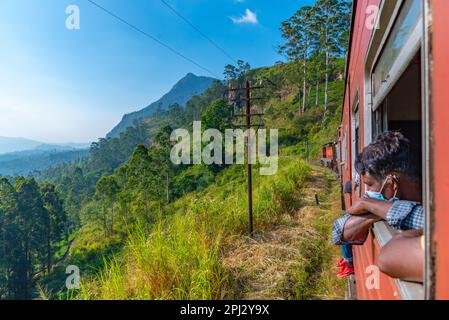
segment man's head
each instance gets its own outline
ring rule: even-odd
[[[400,194],[406,187],[399,188],[401,180],[407,180],[408,184],[412,183],[414,186],[408,185],[406,186],[419,189],[420,175],[420,159],[418,150],[399,132],[389,132],[379,135],[377,139],[363,150],[355,162],[355,169],[361,176],[367,187],[367,191],[373,191],[377,192],[382,190],[383,195],[388,199]]]

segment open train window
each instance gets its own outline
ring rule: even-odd
[[[372,130],[374,139],[379,134],[386,131],[399,131],[421,150],[422,148],[422,104],[421,81],[421,54],[418,52],[401,77],[388,94],[377,109],[373,113],[373,126]]]
[[[420,0],[407,0],[401,2],[399,14],[388,36],[373,70],[371,76],[372,93],[374,102],[374,110],[378,107],[399,79],[421,46],[422,32],[422,4]]]
[[[376,138],[380,133],[388,131],[400,131],[420,150],[424,150],[422,138],[423,126],[423,81],[422,63],[423,23],[423,0],[392,0],[390,1],[382,1],[379,17],[380,29],[374,31],[366,59],[365,85],[367,102],[364,111],[371,117],[365,120],[365,126],[370,128],[365,133],[365,144]],[[424,298],[424,289],[422,285],[409,283],[398,280],[397,283],[403,298],[420,299]],[[381,246],[391,239],[391,233],[385,223],[380,222],[374,228],[374,234]],[[414,161],[421,162],[422,158]]]
[[[398,11],[397,16],[390,28],[390,32],[384,35],[385,40],[370,75],[371,81],[372,103],[372,126],[371,130],[373,139],[383,132],[390,131],[399,131],[413,143],[418,150],[423,150],[422,141],[422,74],[421,53],[423,28],[422,5],[421,0],[398,1],[397,7]]]

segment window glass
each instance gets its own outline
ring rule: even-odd
[[[343,160],[345,167],[346,171],[348,169],[348,165],[347,161],[348,157],[347,138],[347,130],[345,127],[343,137],[342,144],[344,145],[342,146],[343,150],[342,154],[343,156]]]
[[[354,122],[353,141],[353,180],[356,181],[358,180],[356,171],[354,165],[355,167],[355,160],[360,154],[360,114],[358,110],[358,105],[357,107],[357,111],[355,112],[353,122]],[[355,191],[358,192],[359,196],[360,196],[361,189],[360,187],[360,183],[355,183]]]
[[[374,140],[382,133],[388,131],[388,127],[387,122],[388,124],[387,113],[387,104],[388,98],[386,98],[382,103],[377,110],[373,112],[372,117],[372,139]]]
[[[378,93],[381,86],[388,80],[390,71],[401,52],[412,35],[414,30],[418,23],[421,15],[421,0],[405,0],[401,11],[384,48],[381,56],[374,71],[372,78],[374,96]]]

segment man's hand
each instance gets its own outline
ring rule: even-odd
[[[352,215],[357,216],[366,214],[371,213],[379,217],[383,220],[386,220],[389,209],[393,206],[393,202],[386,201],[374,199],[364,197],[357,200],[354,204],[347,212]]]
[[[352,207],[347,210],[347,214],[348,213],[352,215],[363,215],[369,213],[369,212],[366,207],[366,199],[364,198],[360,198],[354,203]]]

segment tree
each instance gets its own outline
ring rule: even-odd
[[[210,104],[204,112],[201,119],[202,121],[202,125],[204,129],[216,129],[220,131],[220,132],[224,134],[225,130],[232,128],[232,107],[227,104],[222,100],[217,100]]]
[[[325,79],[325,109],[327,112],[328,106],[328,85],[330,75],[336,70],[332,67],[337,59],[342,57],[347,44],[347,38],[350,20],[350,3],[345,0],[318,0],[313,7],[305,6],[300,9],[290,18],[282,23],[281,30],[285,43],[279,47],[279,52],[287,57],[290,61],[301,63],[302,101],[301,111],[305,110],[306,104],[307,88],[311,88],[309,82],[313,82],[316,87],[316,104],[318,104],[318,94],[319,84],[323,74]]]
[[[251,69],[251,67],[249,63],[242,60],[238,60],[237,63],[237,71],[238,77],[242,77],[245,73]]]
[[[303,84],[302,93],[302,104],[301,111],[304,112],[306,107],[306,94],[308,75],[307,71],[309,58],[311,60],[311,54],[313,51],[313,45],[316,44],[316,32],[315,32],[317,23],[315,19],[316,13],[315,14],[316,7],[305,6],[300,9],[290,18],[282,23],[281,28],[282,36],[286,42],[285,44],[279,47],[279,52],[287,56],[289,60],[294,62],[301,61],[302,67],[302,80]]]
[[[170,106],[169,105],[168,114],[168,120],[170,124],[170,126],[172,126],[176,128],[182,127],[187,121],[186,116],[184,109],[178,104],[176,103]]]
[[[15,188],[17,196],[17,215],[14,222],[17,234],[12,237],[15,244],[15,252],[12,264],[11,282],[15,284],[12,294],[17,299],[30,299],[32,294],[32,288],[35,266],[39,265],[42,261],[46,251],[45,234],[45,224],[47,213],[41,197],[39,187],[34,179],[26,179],[20,176],[15,184]]]
[[[171,198],[170,193],[170,182],[171,178],[174,174],[175,169],[173,164],[170,159],[170,155],[172,144],[170,137],[173,130],[169,125],[165,125],[160,129],[156,135],[155,140],[154,148],[149,149],[153,159],[159,158],[159,165],[162,167],[166,177],[166,204],[170,203]]]
[[[17,297],[14,291],[16,284],[12,280],[15,271],[13,267],[17,266],[16,259],[18,259],[19,248],[18,227],[16,223],[18,215],[18,201],[16,191],[6,178],[0,178],[0,299],[9,299]]]
[[[247,72],[251,69],[251,67],[249,63],[242,60],[238,60],[236,61],[237,65],[236,66],[229,64],[225,66],[224,71],[225,81],[228,82],[232,81],[241,80],[246,73]]]
[[[139,220],[143,218],[148,233],[149,227],[152,221],[152,212],[155,207],[160,207],[166,198],[166,193],[164,188],[159,187],[166,181],[166,177],[163,165],[167,162],[167,158],[162,150],[155,145],[148,149],[145,146],[139,145],[134,152],[128,164],[123,169],[125,174],[123,190],[131,194],[131,197],[138,208],[136,215]],[[124,192],[120,196],[125,197]]]
[[[107,216],[106,201],[111,205],[111,219],[110,232],[113,233],[114,223],[114,203],[116,194],[119,192],[119,187],[114,177],[115,176],[103,176],[98,182],[96,186],[96,190],[97,190],[96,194],[98,198],[100,198],[103,203],[103,223],[104,229],[106,236],[108,233],[108,221]]]
[[[46,259],[47,273],[50,273],[53,261],[53,257],[55,253],[55,249],[54,244],[62,240],[67,237],[67,215],[63,207],[63,203],[53,184],[47,183],[41,187],[42,200],[43,200],[47,215],[45,221],[46,233],[45,231],[46,253]]]
[[[229,64],[225,66],[223,74],[224,74],[224,78],[226,82],[237,79],[238,75],[238,68],[233,65]]]
[[[233,108],[222,100],[217,100],[209,105],[207,109],[204,112],[202,118],[202,126],[204,130],[211,129],[215,129],[224,135],[226,130],[233,128],[232,118],[232,114]],[[217,173],[225,167],[217,164],[211,164],[211,170],[215,173]],[[221,151],[223,156],[225,153],[224,144]]]
[[[332,60],[336,57],[340,57],[345,53],[345,49],[347,45],[347,40],[346,38],[350,23],[350,5],[349,1],[343,0],[318,0],[315,5],[320,10],[317,10],[317,18],[319,19],[321,27],[319,41],[321,47],[324,48],[325,68],[325,100],[324,98],[325,111],[328,111],[328,91],[329,77],[333,70],[331,68]]]

